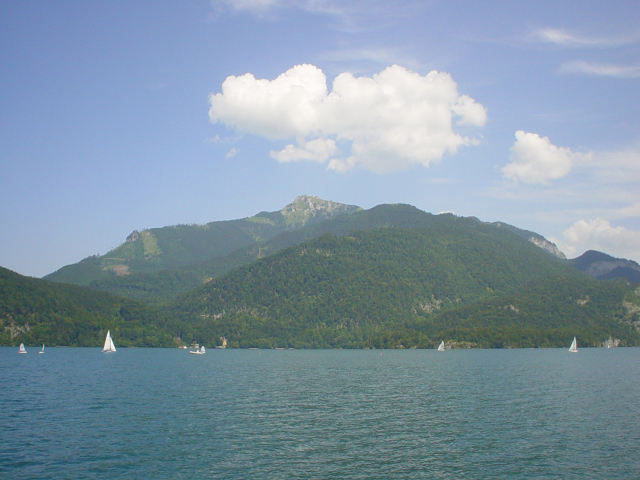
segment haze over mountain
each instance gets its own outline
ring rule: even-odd
[[[637,262],[630,260],[615,258],[605,253],[589,250],[579,257],[570,260],[570,264],[576,268],[586,272],[594,278],[601,279],[624,278],[633,283],[640,283],[640,266]]]

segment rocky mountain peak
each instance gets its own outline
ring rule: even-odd
[[[285,222],[292,226],[299,226],[304,225],[314,220],[318,221],[328,219],[344,213],[352,213],[363,209],[353,205],[347,205],[336,202],[324,200],[316,196],[300,195],[291,203],[280,210],[280,214],[285,218]]]

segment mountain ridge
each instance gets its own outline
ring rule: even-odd
[[[106,328],[117,334],[121,346],[177,346],[194,342],[217,345],[224,336],[231,347],[294,348],[431,348],[443,338],[452,347],[512,348],[517,347],[558,347],[577,334],[584,346],[599,346],[610,340],[617,346],[640,345],[640,288],[622,280],[597,280],[530,240],[530,232],[448,214],[434,215],[405,204],[386,204],[363,210],[358,207],[326,217],[318,202],[311,209],[304,197],[288,219],[279,212],[262,212],[249,222],[283,227],[267,240],[249,242],[244,246],[223,245],[230,253],[205,261],[197,272],[186,266],[153,274],[158,280],[154,285],[147,275],[135,276],[110,274],[112,281],[126,279],[133,282],[114,286],[129,293],[127,299],[84,287],[24,277],[0,270],[0,321],[0,344],[16,342],[87,346],[99,344]],[[137,254],[153,257],[177,232],[170,228],[149,239],[140,231],[127,242],[138,249]],[[248,225],[244,222],[207,227],[230,241]],[[163,299],[162,309],[131,300],[133,289]],[[607,257],[596,253],[583,258],[584,264]],[[184,291],[187,276],[195,287]]]
[[[444,334],[450,344],[489,348],[563,345],[572,331],[578,331],[592,347],[615,335],[625,345],[637,344],[640,340],[637,330],[637,296],[626,283],[614,282],[601,283],[550,254],[515,233],[470,219],[447,216],[420,229],[382,228],[356,231],[339,237],[329,233],[298,244],[231,271],[179,297],[170,308],[196,331],[215,331],[236,346],[268,348],[359,348],[434,347]],[[455,312],[466,312],[462,318]]]
[[[205,283],[229,270],[243,265],[285,248],[325,233],[342,235],[353,230],[390,226],[412,228],[427,221],[437,222],[453,214],[433,215],[410,205],[396,204],[384,204],[365,210],[360,207],[320,199],[313,196],[302,195],[278,211],[260,213],[243,219],[212,222],[202,225],[164,227],[131,232],[124,244],[102,256],[90,257],[72,265],[66,266],[44,278],[48,280],[82,285],[152,304],[166,303],[176,296]],[[473,217],[458,217],[508,231],[521,237],[560,259],[566,258],[557,246],[538,234],[501,222],[487,223]],[[182,258],[179,262],[160,261],[160,257],[171,258],[170,252]],[[624,275],[631,271],[617,269],[617,273],[631,281],[637,281],[634,276]],[[212,243],[204,248],[202,243]]]
[[[592,250],[589,250],[580,256],[568,262],[576,268],[585,272],[594,278],[602,280],[617,278],[623,278],[633,283],[640,283],[640,265],[636,262],[631,260],[616,258],[605,253]]]
[[[202,225],[177,225],[133,231],[126,239],[124,243],[105,254],[88,257],[74,264],[65,266],[43,277],[48,280],[87,286],[94,282],[116,277],[123,277],[135,274],[147,274],[201,262],[213,257],[223,256],[239,248],[264,241],[280,233],[347,213],[358,211],[360,207],[322,200],[317,197],[301,195],[278,212],[261,212],[253,216],[235,220],[215,221]]]

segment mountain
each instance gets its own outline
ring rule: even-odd
[[[263,212],[247,219],[196,226],[169,227],[140,232],[119,248],[102,257],[94,257],[94,272],[88,261],[69,266],[64,273],[85,281],[98,271],[105,277],[91,282],[92,288],[24,277],[5,269],[0,269],[0,345],[31,344],[100,346],[108,328],[119,346],[170,346],[198,341],[207,345],[219,344],[223,336],[235,347],[356,348],[433,347],[442,340],[452,347],[520,347],[565,346],[575,334],[582,345],[598,346],[611,339],[615,345],[640,345],[640,290],[622,280],[596,280],[557,255],[539,236],[504,224],[493,224],[449,214],[433,215],[406,204],[382,205],[366,210],[302,196],[279,212]],[[164,305],[158,308],[96,290],[95,286],[116,291]],[[578,267],[615,259],[594,252],[595,258],[585,257]],[[207,255],[214,255],[198,263],[185,263]],[[120,261],[120,275],[111,267]],[[144,249],[158,257],[146,259]],[[175,268],[162,267],[173,263],[183,263]],[[207,234],[214,245],[206,245]]]
[[[178,295],[200,286],[232,269],[245,265],[281,250],[328,233],[338,236],[345,235],[353,231],[381,228],[394,228],[415,229],[430,225],[447,224],[458,218],[450,214],[434,215],[405,204],[381,205],[368,210],[339,208],[335,208],[341,204],[328,204],[334,206],[334,211],[347,211],[348,215],[324,216],[325,220],[312,222],[299,222],[300,228],[284,231],[263,242],[256,242],[239,248],[226,255],[211,258],[207,261],[149,274],[142,274],[117,277],[113,276],[90,283],[90,287],[152,304],[161,304],[170,301]],[[492,231],[498,228],[514,233],[555,256],[565,258],[555,246],[539,235],[502,223],[486,224]],[[288,212],[295,210],[304,212],[310,209],[303,204],[300,208],[295,202],[282,210]],[[461,221],[467,222],[471,225],[486,225],[475,217],[469,217]]]
[[[102,346],[107,330],[110,329],[117,346],[170,346],[175,344],[171,330],[176,331],[175,326],[161,318],[157,311],[128,299],[115,297],[109,294],[74,285],[56,283],[20,275],[0,266],[0,345],[40,345],[45,342],[48,346]]]
[[[432,347],[443,338],[452,343],[477,347],[562,346],[571,332],[601,342],[613,335],[625,344],[640,344],[640,338],[633,324],[638,297],[627,284],[596,282],[515,232],[473,219],[444,215],[431,215],[405,205],[385,205],[317,225],[308,229],[333,231],[281,250],[254,262],[233,270],[178,298],[171,308],[172,313],[201,334],[203,340],[224,336],[239,347],[332,347],[336,348],[389,347]],[[354,225],[371,227],[375,218],[378,228],[352,229]],[[562,291],[563,295],[534,294],[535,291],[552,293]],[[543,311],[543,324],[535,321]],[[462,318],[455,312],[465,312]]]
[[[397,205],[381,205],[368,210],[360,209],[347,215],[339,215],[320,222],[309,222],[296,230],[285,231],[262,243],[257,242],[238,249],[226,255],[212,258],[204,262],[166,270],[152,274],[131,275],[126,277],[114,277],[90,283],[90,287],[150,303],[165,303],[178,295],[200,286],[232,269],[245,265],[281,250],[328,233],[340,236],[353,231],[380,228],[417,228],[441,221],[451,215],[436,216],[422,211],[412,206],[396,204]],[[470,219],[474,221],[480,223],[478,219]]]
[[[579,257],[570,260],[570,264],[574,267],[585,272],[596,279],[604,279],[623,278],[632,283],[640,284],[640,265],[634,261],[630,260],[616,258],[601,252],[590,250]]]
[[[95,282],[102,282],[138,274],[150,274],[187,265],[196,264],[215,257],[222,257],[239,248],[261,243],[283,232],[297,229],[303,226],[333,218],[339,215],[359,211],[359,207],[322,200],[316,197],[299,196],[293,202],[277,212],[262,212],[252,217],[236,220],[211,222],[205,225],[179,225],[132,232],[123,244],[104,255],[89,257],[75,264],[66,266],[44,277],[48,280],[87,286]]]

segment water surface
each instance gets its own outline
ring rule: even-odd
[[[522,350],[338,350],[210,350],[204,355],[191,355],[179,349],[120,349],[114,354],[101,354],[99,349],[73,348],[48,348],[42,356],[32,347],[27,355],[17,355],[17,348],[0,348],[0,477],[44,479],[143,478],[153,479],[198,478],[226,479],[555,478],[635,478],[640,470],[640,348],[582,349],[576,355],[560,349]]]

